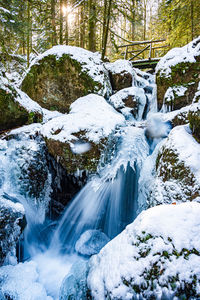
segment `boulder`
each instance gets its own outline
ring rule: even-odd
[[[110,242],[101,250],[99,254],[92,256],[89,262],[89,271],[87,283],[93,299],[97,300],[104,299],[172,299],[199,299],[200,278],[199,269],[200,256],[199,225],[200,203],[183,203],[179,205],[161,205],[147,210],[141,213],[133,223],[127,226],[125,230]]]
[[[113,105],[116,110],[120,112],[128,119],[131,115],[132,116],[137,120],[141,120],[143,117],[146,111],[148,103],[147,98],[145,95],[144,90],[143,88],[135,87],[130,87],[121,90],[117,92],[117,93],[110,97],[109,102]]]
[[[90,95],[80,98],[73,103],[70,108],[70,113],[54,119],[43,125],[42,134],[46,142],[47,147],[50,154],[64,167],[68,174],[75,174],[80,178],[84,172],[91,173],[97,172],[97,167],[100,161],[101,154],[102,154],[110,137],[118,126],[123,125],[125,121],[124,117],[119,113],[110,105],[106,101],[103,97],[91,93]],[[114,138],[109,147],[115,146]]]
[[[128,62],[130,61],[119,59],[121,60],[118,60],[113,63],[106,63],[105,66],[109,73],[110,79],[111,84],[114,91],[118,91],[122,89],[127,88],[132,86],[133,78],[134,71],[133,70],[131,62]]]
[[[175,48],[171,50],[161,59],[156,68],[157,95],[158,99],[158,108],[161,109],[164,103],[164,108],[169,111],[179,109],[198,100],[199,99],[196,94],[198,90],[199,83],[200,77],[200,37],[191,42],[187,45],[181,48]]]
[[[88,230],[84,232],[76,243],[75,248],[76,252],[82,255],[86,256],[90,256],[98,253],[110,240],[102,231],[98,230]]]
[[[22,92],[18,89],[10,85],[8,81],[5,77],[1,76],[0,81],[0,132],[20,126],[31,123],[36,122],[42,122],[42,111],[39,105],[31,100],[26,94]]]
[[[69,108],[72,102],[73,102],[78,98],[94,92],[108,98],[112,91],[107,70],[104,67],[98,53],[93,53],[81,48],[69,46],[55,46],[41,55],[40,55],[33,61],[22,83],[22,90],[26,92],[30,97],[41,105],[41,106],[50,110],[57,110],[61,112],[69,112]]]
[[[200,201],[200,173],[199,168],[200,146],[198,142],[193,137],[188,124],[184,126],[177,126],[170,132],[169,136],[162,144],[157,154],[155,166],[155,175],[153,184],[151,185],[149,198],[148,202],[150,207],[152,206],[164,203],[179,203],[189,201]]]
[[[200,143],[200,108],[196,111],[189,111],[188,115],[188,119],[190,124],[190,127],[192,131],[192,133],[194,137],[197,141],[198,142]]]
[[[21,234],[22,229],[25,227],[25,221],[24,216],[25,214],[23,206],[19,203],[13,203],[12,201],[8,200],[2,196],[0,198],[0,265],[8,263],[12,263],[14,258],[14,263],[16,260],[16,244],[18,241]]]

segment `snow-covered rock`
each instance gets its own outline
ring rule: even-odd
[[[76,252],[77,252],[82,255],[89,256],[96,254],[111,240],[101,231],[99,230],[88,230],[84,232],[76,243],[75,248]]]
[[[70,113],[54,119],[43,125],[42,133],[44,137],[50,154],[57,159],[69,173],[73,174],[80,171],[85,171],[92,172],[96,171],[100,156],[106,144],[107,139],[115,130],[119,126],[124,124],[125,120],[123,116],[119,113],[110,105],[106,101],[103,97],[91,93],[90,95],[80,98],[73,103],[70,108]]]
[[[175,48],[169,51],[159,62],[156,68],[156,80],[158,87],[158,105],[160,109],[164,103],[167,110],[175,110],[185,106],[193,102],[197,101],[198,97],[198,89],[200,77],[200,67],[199,63],[200,59],[200,36],[187,45],[181,48]]]
[[[171,131],[168,138],[163,143],[157,154],[154,173],[155,173],[153,183],[150,187],[150,193],[148,202],[150,206],[165,203],[171,203],[173,202],[178,203],[188,201],[200,201],[200,145],[193,137],[188,124],[184,126],[177,126]]]
[[[71,104],[74,101],[78,98],[94,92],[107,98],[112,92],[108,73],[103,64],[98,53],[93,53],[81,48],[70,46],[54,46],[54,47],[40,55],[33,61],[22,83],[22,90],[26,92],[29,96],[43,107],[52,110],[57,110],[63,112],[68,112]]]
[[[11,263],[16,262],[16,244],[20,236],[24,221],[24,216],[25,212],[23,206],[19,203],[15,203],[1,196],[0,197],[0,265],[8,263]]]
[[[132,65],[128,60],[124,60],[120,59],[121,60],[118,60],[113,63],[107,63],[105,64],[105,68],[108,70],[112,87],[114,91],[118,91],[125,88],[131,87],[133,82],[133,75],[134,73]]]
[[[99,253],[91,258],[89,262],[89,273],[87,282],[93,298],[91,298],[97,300],[108,299],[121,299],[125,300],[132,299],[198,299],[200,290],[200,274],[199,270],[200,258],[200,241],[199,236],[200,224],[199,220],[200,208],[200,203],[185,203],[178,205],[163,205],[155,207],[141,213],[133,223],[128,226],[124,231],[105,246]]]
[[[128,118],[132,116],[137,120],[141,120],[143,117],[145,111],[145,107],[147,110],[147,98],[146,96],[143,88],[135,87],[130,87],[121,90],[117,92],[117,93],[110,97],[109,102],[113,105],[116,110],[121,112],[126,118]]]
[[[53,298],[47,295],[45,289],[42,284],[38,282],[39,276],[36,263],[32,261],[29,262],[21,263],[15,266],[10,265],[6,266],[0,268],[0,290],[2,294],[5,298],[0,298],[1,300],[7,299],[30,300],[53,300]]]
[[[29,123],[37,122],[41,122],[43,113],[41,107],[27,96],[27,95],[15,87],[10,84],[6,77],[1,76],[0,79],[0,132],[9,129]]]

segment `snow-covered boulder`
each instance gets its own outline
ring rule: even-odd
[[[107,63],[105,64],[105,68],[108,70],[112,87],[114,91],[118,91],[125,88],[131,87],[133,82],[133,75],[134,73],[132,65],[130,61],[119,59],[121,60],[118,60],[113,63]]]
[[[112,91],[107,70],[104,67],[98,53],[93,53],[81,48],[70,46],[55,46],[41,55],[40,55],[33,61],[22,83],[22,90],[26,92],[30,97],[41,105],[41,106],[50,110],[57,110],[61,112],[68,112],[71,104],[74,101],[78,98],[94,92],[107,98],[111,93]]]
[[[155,179],[150,188],[149,205],[152,206],[164,203],[178,203],[188,201],[200,201],[200,145],[193,137],[188,124],[184,126],[177,126],[171,131],[168,138],[163,143],[156,158],[155,169]]]
[[[25,223],[24,217],[25,213],[23,206],[19,203],[15,203],[0,196],[0,266],[3,264],[15,262],[16,258],[16,244],[18,240]]]
[[[16,265],[10,265],[4,266],[0,268],[0,299],[3,300],[9,299],[26,300],[53,300],[52,296],[48,296],[43,285],[39,281],[38,267],[36,263],[32,261],[28,261],[30,262],[20,263]]]
[[[106,235],[106,234],[99,230],[88,230],[84,232],[76,243],[75,248],[76,252],[82,255],[86,256],[90,256],[98,253],[110,240]]]
[[[6,77],[1,76],[0,79],[0,132],[9,129],[29,123],[38,122],[42,122],[42,111],[40,106],[29,98],[26,94],[21,91],[13,86],[12,87]]]
[[[105,147],[109,137],[119,125],[123,125],[125,120],[122,114],[119,113],[110,105],[106,101],[103,97],[93,94],[87,95],[89,96],[82,97],[75,101],[70,107],[70,113],[54,119],[43,125],[42,133],[45,139],[49,153],[60,162],[63,167],[67,170],[68,174],[76,174],[81,177],[82,171],[90,172],[88,173],[96,172],[100,157]]]
[[[135,87],[131,87],[120,90],[117,93],[110,97],[109,102],[113,105],[116,110],[120,112],[127,118],[128,118],[132,116],[137,120],[141,120],[143,117],[145,113],[145,109],[147,109],[147,105],[148,105],[146,96],[143,88]]]
[[[158,88],[157,90],[158,102],[158,107],[161,108],[164,103],[165,109],[169,110],[169,111],[178,109],[199,100],[199,96],[197,95],[200,78],[200,37],[191,42],[187,45],[181,48],[175,48],[171,50],[161,59],[156,68],[156,80]]]
[[[105,246],[99,253],[91,258],[89,262],[89,273],[87,283],[92,295],[92,299],[98,300],[107,299],[121,299],[125,300],[132,299],[198,299],[200,290],[200,274],[199,270],[200,258],[200,241],[199,237],[200,227],[199,219],[200,211],[200,203],[185,203],[178,205],[164,205],[155,207],[141,213],[134,222],[128,226],[124,231]]]

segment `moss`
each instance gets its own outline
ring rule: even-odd
[[[72,134],[75,135],[80,139],[83,141],[89,142],[91,146],[90,150],[82,154],[74,154],[71,149],[69,143],[63,143],[59,141],[51,139],[47,139],[47,137],[45,140],[49,153],[60,162],[61,165],[67,170],[68,174],[72,174],[76,173],[77,170],[84,170],[90,172],[88,173],[93,173],[97,171],[97,167],[99,163],[100,157],[103,150],[104,150],[107,139],[103,139],[98,143],[100,144],[96,144],[87,140],[84,135],[84,132],[80,132],[78,133]]]
[[[173,110],[179,109],[182,107],[187,105],[192,102],[193,99],[197,90],[198,82],[199,82],[200,66],[200,62],[198,61],[195,63],[183,62],[171,67],[171,72],[170,76],[161,75],[159,71],[156,77],[157,87],[158,107],[161,108],[163,104],[164,96],[166,92],[169,87],[174,87],[182,85],[188,88],[184,96],[180,96],[180,97],[175,95],[175,99],[171,108]]]
[[[191,110],[188,114],[188,118],[191,130],[192,130],[192,133],[197,142],[200,143],[200,110],[199,110],[195,112],[191,112]]]
[[[183,161],[179,160],[179,158],[175,151],[164,146],[158,154],[156,161],[156,167],[157,175],[162,179],[163,183],[164,183],[168,181],[174,180],[179,183],[180,188],[182,189],[187,199],[187,200],[191,201],[197,197],[200,196],[200,192],[198,186],[196,185],[196,181],[194,175],[191,171],[189,167],[185,166]]]
[[[65,54],[58,60],[55,55],[50,55],[45,57],[37,64],[32,66],[29,72],[25,78],[22,84],[22,90],[26,92],[30,97],[41,105],[41,106],[51,110],[58,110],[62,112],[69,112],[69,108],[72,102],[78,98],[86,95],[92,92],[96,92],[102,88],[101,84],[95,81],[90,77],[86,71],[83,71],[83,66],[77,61],[71,58],[70,55]]]
[[[43,116],[38,113],[33,112],[29,112],[17,102],[16,103],[15,99],[17,95],[17,92],[11,88],[8,90],[0,89],[0,132],[20,126],[27,124],[29,124],[35,122],[40,122],[42,121],[42,117]]]

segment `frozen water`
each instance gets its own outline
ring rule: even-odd
[[[75,247],[76,252],[83,255],[90,256],[98,253],[110,240],[104,233],[99,230],[87,230],[81,235],[80,239],[76,242]]]

